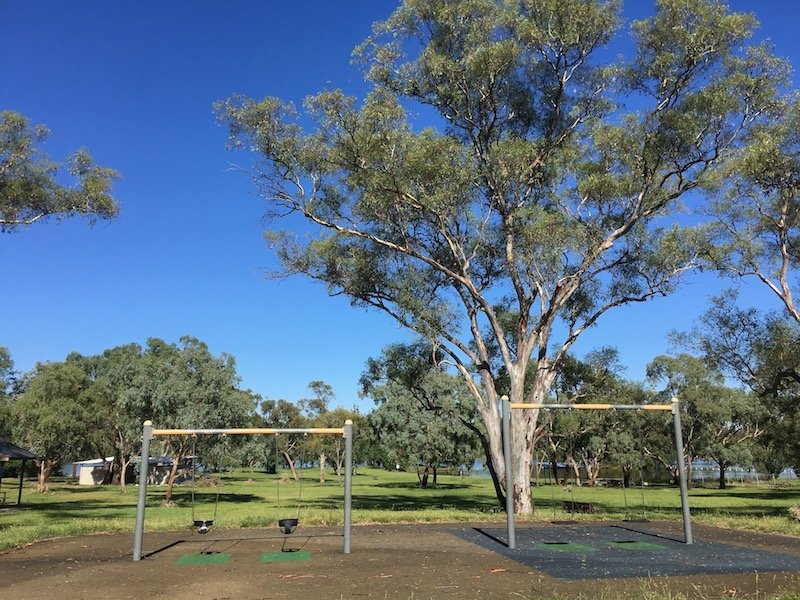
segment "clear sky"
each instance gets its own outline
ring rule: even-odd
[[[379,314],[352,308],[345,298],[329,298],[323,287],[300,278],[276,281],[263,277],[278,264],[263,242],[262,206],[246,177],[230,168],[246,158],[225,150],[226,132],[216,124],[211,105],[237,92],[256,98],[273,95],[296,102],[328,86],[362,97],[367,89],[357,68],[350,64],[351,49],[368,35],[372,23],[389,15],[397,3],[389,0],[159,1],[0,0],[0,110],[13,109],[52,129],[45,150],[58,161],[80,146],[88,147],[98,163],[123,173],[113,190],[122,205],[119,218],[90,227],[80,219],[42,223],[0,237],[0,345],[9,348],[18,370],[27,371],[39,361],[61,361],[72,351],[93,355],[118,345],[159,337],[171,343],[188,334],[207,342],[212,352],[234,354],[243,385],[267,397],[295,400],[304,396],[310,380],[321,379],[332,385],[342,406],[357,406],[357,381],[366,359],[390,343],[410,339],[396,324]],[[630,379],[643,379],[645,365],[656,355],[669,351],[668,331],[689,328],[710,295],[725,287],[711,275],[695,277],[672,297],[622,309],[585,334],[577,350],[579,354],[602,345],[617,346]],[[771,38],[778,53],[800,67],[800,47],[797,35],[800,17],[795,0],[738,0],[732,7],[755,12],[762,24],[758,38]],[[746,302],[775,310],[777,302],[753,283],[744,287]],[[628,16],[640,17],[649,10],[650,2],[629,0]]]

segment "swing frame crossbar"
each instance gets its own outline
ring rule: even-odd
[[[142,445],[136,518],[134,534],[133,561],[141,561],[150,454],[150,445],[153,437],[180,435],[272,435],[293,434],[316,435],[342,435],[345,440],[344,514],[343,535],[343,554],[351,554],[352,494],[352,470],[353,423],[348,418],[342,428],[230,428],[208,429],[156,429],[150,420],[144,422],[143,426]]]
[[[555,404],[511,403],[507,396],[502,396],[502,420],[506,494],[506,509],[508,544],[509,549],[516,549],[513,497],[513,493],[509,493],[513,486],[511,451],[512,446],[511,410],[602,410],[668,411],[672,413],[676,456],[678,470],[685,545],[693,544],[691,517],[688,498],[688,488],[686,468],[683,460],[684,452],[679,403],[678,398],[673,398],[670,404],[635,405],[615,404]]]
[[[613,404],[592,404],[588,403],[584,404],[543,404],[521,403],[510,403],[510,409],[530,409],[535,410],[539,409],[548,410],[570,409],[585,410],[617,410],[672,411],[674,407],[670,404],[666,405],[660,405],[656,404],[650,405],[635,405]]]
[[[153,437],[160,436],[183,435],[270,435],[293,434],[336,435],[345,435],[345,427],[340,428],[286,428],[282,429],[270,428],[242,428],[220,429],[153,429],[151,434]]]

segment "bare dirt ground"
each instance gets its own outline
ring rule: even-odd
[[[469,525],[416,525],[354,526],[351,555],[343,555],[341,530],[301,527],[292,537],[283,537],[277,529],[214,531],[204,537],[192,532],[146,533],[143,561],[132,562],[132,534],[95,535],[46,541],[0,554],[0,596],[1,600],[167,598],[171,600],[194,599],[301,599],[305,600],[351,598],[544,598],[556,592],[567,598],[583,595],[589,599],[606,593],[622,594],[644,588],[684,593],[691,597],[720,598],[764,598],[775,592],[800,591],[800,571],[678,576],[646,578],[556,579],[452,533]],[[800,556],[800,539],[696,526],[694,538]],[[280,551],[284,541],[287,548],[304,551],[290,557],[307,559],[273,563],[262,563],[263,553]],[[215,564],[176,564],[181,557],[223,557],[229,560]],[[654,524],[666,533],[679,535],[680,524]]]

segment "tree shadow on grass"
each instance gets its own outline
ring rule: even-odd
[[[751,490],[739,490],[727,488],[728,489],[705,494],[701,497],[726,499],[726,497],[759,500],[769,500],[788,501],[800,499],[800,488],[793,488],[769,490],[765,491]]]
[[[475,487],[468,484],[444,483],[435,483],[429,482],[427,487],[423,488],[418,482],[389,482],[385,483],[379,483],[369,486],[374,488],[395,489],[422,490],[432,490],[467,489],[473,487]]]
[[[464,510],[480,512],[493,512],[499,510],[498,502],[482,498],[472,498],[461,495],[443,494],[437,494],[426,497],[422,496],[387,495],[378,497],[353,497],[353,510],[360,510],[414,511],[437,509],[447,509]]]

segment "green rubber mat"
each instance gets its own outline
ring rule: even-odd
[[[299,561],[306,561],[311,559],[311,551],[297,551],[295,552],[266,552],[262,553],[261,562],[264,563],[292,562]]]
[[[667,548],[663,545],[654,543],[638,541],[613,541],[609,544],[615,548],[626,550],[639,551],[644,551],[663,550]]]
[[[214,553],[204,554],[183,554],[176,562],[177,565],[198,565],[225,564],[231,559],[231,553]]]
[[[595,552],[597,548],[576,542],[552,542],[550,543],[537,543],[538,547],[553,552],[576,553],[588,553]]]

